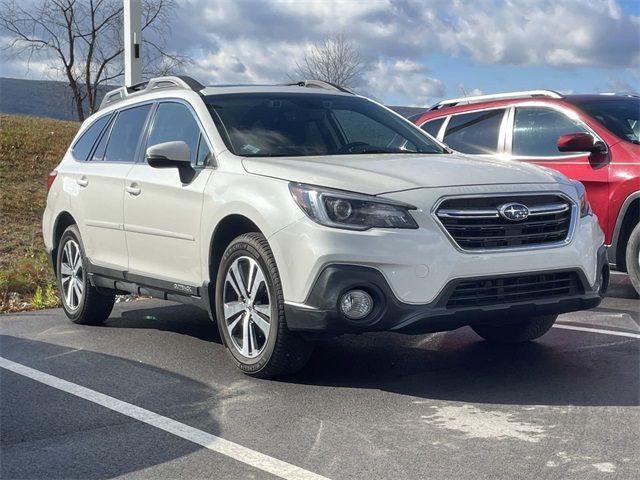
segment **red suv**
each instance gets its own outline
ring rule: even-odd
[[[555,169],[585,185],[591,205],[605,234],[610,262],[617,270],[628,272],[634,288],[640,293],[640,96],[604,94],[596,95],[564,95],[548,90],[532,91],[459,98],[440,102],[428,111],[411,117],[417,125],[458,152],[474,155],[490,155],[512,160],[530,162]]]

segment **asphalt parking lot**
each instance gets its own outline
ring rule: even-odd
[[[447,333],[415,337],[384,333],[344,337],[319,345],[306,371],[281,381],[254,380],[243,375],[232,366],[206,315],[189,307],[149,299],[117,305],[105,327],[77,326],[67,321],[60,309],[0,316],[1,443],[0,475],[3,479],[24,478],[319,478],[348,479],[394,478],[470,478],[635,478],[640,468],[640,409],[640,306],[625,276],[614,275],[610,295],[597,310],[564,315],[550,332],[537,342],[513,347],[490,347],[467,328]]]

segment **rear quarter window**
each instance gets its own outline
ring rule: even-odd
[[[73,145],[71,150],[74,158],[80,161],[86,161],[88,158],[94,145],[110,119],[112,115],[105,115],[95,120],[86,130],[85,130],[77,141]]]
[[[438,133],[446,118],[446,117],[439,118],[433,119],[426,122],[421,125],[421,129],[433,137],[437,138]]]

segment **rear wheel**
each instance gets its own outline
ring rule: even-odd
[[[224,253],[220,264],[216,282],[216,316],[219,329],[226,347],[240,370],[249,375],[262,378],[279,376],[293,373],[303,368],[311,354],[311,346],[287,328],[284,312],[284,302],[280,279],[273,255],[265,237],[258,233],[248,233],[240,236],[233,240]]]
[[[640,222],[632,231],[629,238],[626,250],[626,254],[625,258],[627,271],[631,282],[638,295],[640,295]]]
[[[68,318],[74,322],[80,324],[95,325],[103,323],[110,315],[115,301],[115,295],[102,295],[90,284],[86,270],[87,261],[79,231],[76,225],[71,225],[64,232],[59,242],[57,257],[57,266],[58,286],[62,301],[63,308]]]
[[[530,317],[514,323],[508,323],[500,325],[492,325],[484,324],[472,325],[471,328],[480,336],[488,341],[496,343],[518,343],[533,340],[540,337],[549,331],[557,319],[557,315],[548,315],[544,316]]]

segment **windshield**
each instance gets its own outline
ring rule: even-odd
[[[601,123],[616,135],[621,138],[640,145],[640,99],[630,98],[627,99],[619,99],[603,100],[581,103],[579,106],[587,113]]]
[[[419,130],[378,105],[361,97],[307,93],[243,93],[241,94],[211,95],[205,99],[211,113],[229,149],[236,155],[249,157],[335,155],[375,153],[383,154],[394,153],[447,153],[444,149]]]

